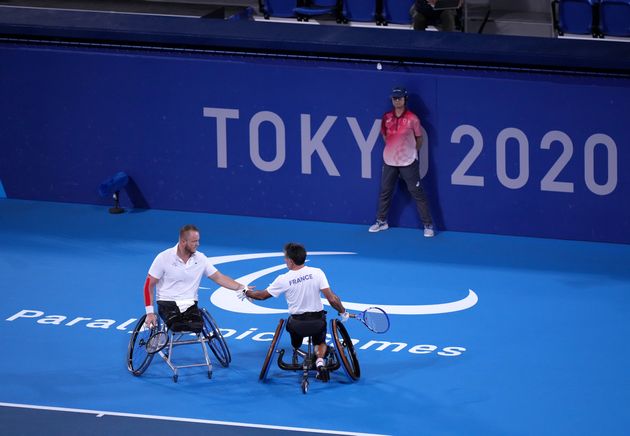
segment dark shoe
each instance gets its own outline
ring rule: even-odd
[[[318,373],[315,377],[325,383],[329,381],[330,379],[329,373],[326,367],[324,366],[319,366],[317,369]]]

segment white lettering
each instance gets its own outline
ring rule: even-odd
[[[446,347],[441,351],[437,353],[438,355],[443,356],[456,356],[461,355],[465,350],[466,352],[466,348],[462,347],[458,347],[452,346],[450,347]]]
[[[40,324],[45,324],[73,326],[82,326],[87,328],[108,330],[118,322],[112,319],[94,319],[87,317],[75,317],[65,324],[62,323],[69,318],[63,315],[44,315],[43,311],[24,309],[5,319],[8,321],[13,321],[20,318],[29,318]],[[408,343],[370,340],[357,350],[386,351],[397,353],[408,347]],[[253,334],[258,328],[252,327],[234,338],[240,340],[249,336],[251,340],[258,342],[269,342],[273,340],[274,332],[265,331]],[[439,348],[434,345],[423,344],[412,346],[407,350],[412,354],[431,354]],[[435,353],[440,356],[458,356],[468,349],[458,346],[448,346]],[[237,334],[237,329],[221,328],[220,331],[224,338],[232,337]],[[138,320],[131,318],[118,326],[115,330],[125,331],[128,326]],[[326,339],[328,344],[334,346],[331,335],[327,332]],[[361,340],[351,338],[352,344],[356,346]],[[304,338],[304,344],[308,344],[308,338]],[[144,325],[141,330],[147,330]],[[81,321],[92,321],[83,323]]]
[[[219,330],[222,336],[225,338],[229,337],[237,333],[235,329],[220,328]]]
[[[380,133],[380,125],[381,121],[377,119],[374,122],[367,138],[364,137],[358,122],[356,118],[352,117],[348,117],[346,118],[361,153],[361,178],[371,178],[371,154]]]
[[[203,117],[216,118],[217,122],[216,126],[217,130],[217,167],[222,168],[227,168],[227,119],[239,119],[239,110],[235,109],[229,109],[213,108],[203,107]]]
[[[416,345],[409,349],[408,351],[413,354],[429,354],[436,350],[438,347],[434,345]]]
[[[81,321],[91,320],[93,318],[80,317],[76,317],[76,318],[66,324],[66,326],[71,326],[76,324]]]
[[[262,332],[257,334],[252,337],[252,340],[257,341],[271,341],[273,340],[274,332]],[[264,337],[267,336],[266,338]]]
[[[238,336],[234,339],[238,339],[239,340],[244,338],[252,333],[254,333],[252,332],[258,329],[256,328],[250,328],[249,330]]]
[[[128,326],[138,320],[136,318],[132,318],[127,321],[121,324],[117,327],[117,330],[126,330]]]
[[[37,323],[42,324],[49,324],[60,325],[63,321],[67,319],[67,317],[60,315],[49,315],[42,319],[38,320],[37,319]]]
[[[17,313],[6,319],[8,321],[14,321],[15,319],[22,318],[36,318],[41,316],[45,313],[44,312],[36,310],[21,310],[21,311]]]
[[[106,329],[110,327],[116,323],[116,321],[115,320],[107,319],[97,319],[92,322],[88,323],[87,323],[86,327],[91,328],[99,328]]]
[[[585,182],[590,191],[597,195],[603,196],[611,193],[616,189],[618,178],[618,166],[617,147],[615,141],[608,135],[597,133],[589,137],[585,144],[585,159],[584,164]],[[603,145],[607,153],[607,181],[603,184],[599,184],[595,179],[595,157],[594,157],[596,145]]]
[[[395,345],[395,348],[391,351],[398,352],[407,347],[408,344],[400,342],[396,342],[380,341],[371,340],[361,347],[360,348],[361,350],[368,349],[373,345],[378,344],[382,344],[375,350],[380,351],[384,350],[390,346]]]
[[[529,179],[529,142],[524,132],[516,128],[509,127],[504,129],[498,134],[496,142],[496,154],[497,176],[500,182],[506,187],[510,189],[518,189],[523,187]],[[516,178],[511,178],[507,173],[507,144],[509,139],[516,139],[518,147],[518,174]]]
[[[337,118],[336,116],[327,116],[326,118],[313,137],[311,137],[311,118],[310,114],[301,114],[301,138],[302,174],[312,174],[311,156],[316,152],[319,156],[325,168],[329,175],[336,176],[340,175],[325,146],[323,140]]]
[[[250,157],[255,166],[262,171],[272,172],[281,168],[285,161],[286,153],[286,148],[285,127],[281,118],[275,113],[268,111],[262,111],[255,114],[250,121],[249,129],[250,139]],[[275,147],[275,157],[271,161],[267,161],[262,158],[260,154],[260,146],[259,131],[260,125],[264,122],[269,122],[274,126],[276,142]]]

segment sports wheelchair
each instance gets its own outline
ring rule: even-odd
[[[293,350],[290,364],[284,361],[285,350],[278,347],[288,319],[280,319],[264,361],[258,380],[264,383],[267,379],[271,362],[275,354],[278,354],[277,364],[280,369],[288,371],[302,371],[300,387],[303,394],[307,394],[309,387],[309,373],[318,371],[315,365],[316,357],[312,341],[312,337],[308,336],[307,350],[298,349]],[[336,319],[331,319],[330,324],[332,335],[332,342],[328,345],[325,359],[326,363],[325,368],[327,373],[331,373],[341,367],[347,378],[352,382],[360,379],[360,365],[352,341],[344,325]]]
[[[167,328],[161,317],[157,316],[157,325],[149,329],[145,324],[146,315],[142,316],[137,322],[130,338],[127,353],[127,368],[135,376],[140,376],[146,371],[156,354],[160,355],[173,372],[173,381],[178,382],[178,371],[183,368],[200,367],[205,366],[208,370],[208,378],[212,378],[212,363],[209,356],[208,348],[223,367],[228,367],[231,361],[231,354],[217,324],[205,308],[199,308],[203,323],[200,329],[184,329],[180,326],[172,329]],[[204,362],[181,365],[176,365],[173,361],[173,351],[176,346],[199,344],[203,350]]]

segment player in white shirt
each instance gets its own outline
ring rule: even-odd
[[[277,297],[284,294],[287,302],[290,315],[286,327],[291,337],[291,342],[294,349],[299,349],[305,336],[312,336],[317,358],[316,364],[321,380],[328,381],[328,374],[325,366],[324,357],[327,351],[326,338],[326,316],[320,296],[320,292],[324,294],[331,306],[338,311],[343,322],[350,318],[338,296],[331,290],[325,274],[321,269],[305,265],[307,251],[301,244],[289,243],[284,246],[285,262],[289,271],[278,276],[265,290],[257,291],[246,289],[240,292],[239,298],[244,299],[266,300],[271,297]]]
[[[147,315],[145,322],[148,326],[156,325],[157,318],[154,312],[154,293],[156,297],[159,314],[169,328],[173,328],[181,330],[191,330],[200,329],[203,322],[197,305],[199,284],[203,275],[207,276],[219,285],[232,290],[247,290],[248,287],[237,282],[217,270],[203,253],[198,251],[200,236],[199,229],[190,223],[181,228],[179,234],[179,241],[177,245],[158,254],[151,265],[145,282],[144,289],[145,308]]]

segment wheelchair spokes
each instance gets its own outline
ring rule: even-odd
[[[331,322],[335,352],[339,361],[349,379],[353,381],[360,379],[360,367],[352,341],[344,325],[334,318]]]
[[[142,315],[136,324],[130,336],[127,353],[127,368],[135,377],[143,374],[151,363],[155,355],[159,355],[173,372],[173,379],[176,383],[178,379],[178,371],[183,368],[202,367],[208,367],[208,377],[212,378],[212,364],[208,348],[214,354],[223,367],[227,367],[231,361],[231,355],[227,345],[215,321],[205,309],[200,309],[203,322],[201,330],[172,330],[167,328],[159,317],[157,327],[149,328],[144,325],[147,315]],[[200,344],[203,352],[204,360],[198,363],[180,364],[181,359],[176,363],[173,359],[173,351],[176,346]]]
[[[168,341],[168,336],[163,325],[158,326],[160,327],[153,327],[151,330],[151,334],[147,341],[146,345],[147,353],[154,354],[160,351],[167,345]]]
[[[202,308],[201,311],[204,322],[203,331],[204,336],[208,339],[208,346],[223,367],[228,367],[231,361],[231,355],[228,347],[216,323],[212,317],[207,311],[206,309]]]
[[[128,347],[127,356],[127,365],[128,369],[133,375],[138,376],[142,374],[147,368],[153,359],[154,353],[149,351],[148,346],[150,340],[152,336],[152,330],[143,325],[147,315],[143,315],[138,321],[131,335]]]
[[[316,357],[311,337],[308,341],[308,351],[291,349],[290,361],[284,362],[285,350],[278,347],[286,323],[284,319],[280,319],[269,347],[258,379],[264,382],[267,377],[271,363],[277,353],[277,364],[279,368],[286,371],[301,372],[302,374],[300,385],[302,393],[306,394],[309,389],[309,374],[317,372],[316,378],[324,382],[328,382],[331,373],[342,367],[345,373],[352,382],[360,378],[360,369],[353,343],[345,327],[335,320],[331,321],[332,337],[332,344],[328,346],[325,358],[326,363],[324,368],[317,369],[316,364]]]

